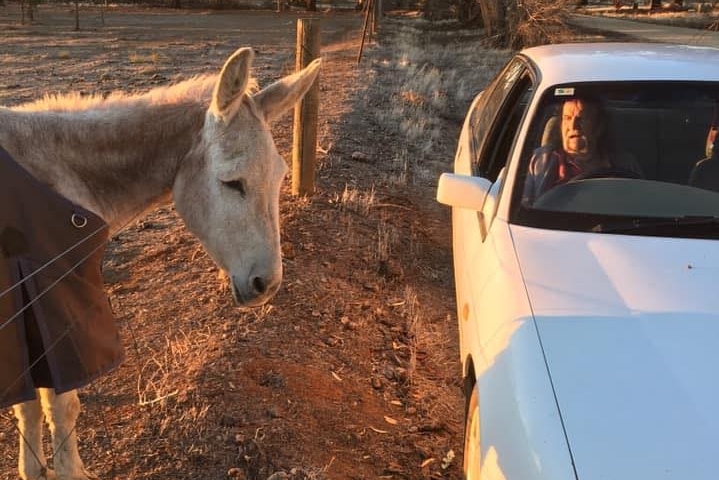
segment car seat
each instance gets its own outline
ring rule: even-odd
[[[546,120],[541,140],[541,147],[547,147],[552,150],[561,147],[561,137],[559,115],[553,115]]]

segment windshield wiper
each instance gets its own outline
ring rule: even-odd
[[[695,235],[708,233],[719,234],[719,217],[713,216],[683,216],[671,218],[635,218],[627,220],[596,224],[590,231],[600,233],[621,233],[630,232],[639,234],[642,233],[648,234],[655,233],[680,231],[686,233],[692,232]]]

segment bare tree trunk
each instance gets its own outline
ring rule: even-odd
[[[317,10],[316,1],[317,0],[306,0],[306,10],[309,11],[315,11]]]
[[[480,0],[480,7],[482,15],[482,18],[487,36],[491,38],[493,37],[497,39],[497,43],[501,44],[503,42],[506,35],[507,25],[506,21],[504,0]]]

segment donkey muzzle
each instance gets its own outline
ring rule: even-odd
[[[279,288],[282,280],[281,275],[269,275],[265,276],[259,275],[252,275],[247,278],[242,279],[235,276],[231,276],[232,282],[232,291],[235,302],[238,306],[252,307],[264,305],[272,298]]]

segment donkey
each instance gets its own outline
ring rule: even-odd
[[[113,94],[106,98],[73,96],[51,97],[14,108],[0,108],[0,145],[32,176],[72,202],[101,217],[108,225],[111,234],[160,204],[173,201],[183,221],[230,280],[232,293],[237,304],[256,307],[268,301],[279,288],[282,276],[279,224],[279,201],[281,184],[288,168],[278,152],[268,126],[303,97],[318,76],[320,60],[260,90],[249,74],[254,54],[250,48],[241,48],[229,57],[218,75],[201,76],[167,87],[160,87],[140,95]],[[75,426],[81,407],[76,389],[60,393],[51,388],[38,388],[36,399],[13,406],[20,434],[18,469],[22,479],[88,480],[95,477],[86,470],[78,452]],[[54,470],[48,469],[42,446],[43,419],[47,422],[52,437]]]

